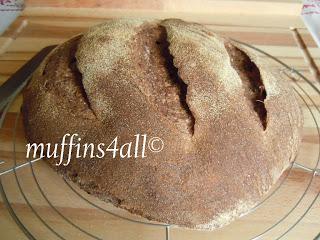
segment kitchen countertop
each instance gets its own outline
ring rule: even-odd
[[[0,85],[38,51],[45,46],[61,43],[74,35],[84,31],[89,27],[110,18],[119,17],[165,18],[172,17],[203,23],[213,30],[221,34],[253,45],[267,52],[302,73],[320,90],[320,84],[314,81],[292,36],[289,26],[297,27],[318,66],[320,65],[320,51],[306,29],[299,15],[301,8],[300,1],[281,0],[253,1],[222,1],[204,0],[196,1],[176,0],[106,1],[29,0],[23,13],[7,30],[0,38]],[[34,168],[44,192],[48,194],[50,201],[57,210],[63,213],[65,219],[53,209],[37,188],[30,168],[21,169],[17,173],[21,189],[25,191],[25,197],[19,191],[19,186],[13,174],[1,176],[2,184],[14,211],[30,233],[37,239],[94,239],[88,234],[78,230],[74,225],[79,226],[87,231],[104,239],[165,239],[165,228],[158,228],[131,223],[109,215],[84,201],[79,200],[79,196],[70,190],[69,185],[54,173],[43,163],[36,163]],[[282,224],[291,226],[299,216],[305,212],[306,208],[320,191],[320,176],[314,176],[313,181],[308,181],[312,178],[313,173],[294,166],[280,190],[258,209],[241,220],[213,233],[174,229],[170,233],[171,239],[245,239],[265,230],[281,219],[293,205],[310,183],[310,187],[306,192],[306,196],[298,207]],[[22,97],[18,96],[11,106],[3,126],[0,130],[0,160],[6,160],[6,166],[12,165],[13,135],[15,132],[17,159],[21,163],[24,159],[24,147],[25,141],[19,113]],[[281,239],[314,239],[320,230],[320,200],[319,196],[310,210],[298,225]],[[301,155],[298,162],[313,169],[319,146],[318,132],[307,115]],[[5,205],[3,195],[0,199],[0,239],[27,239],[11,217]],[[310,95],[318,108],[320,104],[320,95],[301,79],[296,80],[306,91],[304,94]],[[79,191],[85,197],[99,206],[125,214],[121,211],[99,201],[87,194]],[[279,227],[261,239],[274,239],[281,234],[286,227]],[[320,112],[314,111],[316,119],[320,121]],[[49,229],[41,220],[49,224]],[[0,164],[0,173],[4,166]],[[28,200],[32,208],[28,204],[24,197]]]

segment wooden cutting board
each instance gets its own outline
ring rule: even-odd
[[[300,52],[295,43],[289,30],[290,25],[298,28],[318,66],[320,65],[320,51],[305,28],[299,16],[300,6],[299,1],[275,1],[271,0],[262,2],[254,1],[212,1],[208,0],[194,1],[170,0],[156,1],[58,1],[45,1],[29,0],[23,13],[0,38],[0,85],[13,73],[42,48],[49,45],[61,43],[74,35],[84,31],[89,27],[114,17],[134,17],[155,18],[176,17],[205,24],[211,29],[221,34],[253,45],[276,57],[305,75],[314,85],[320,89],[319,83],[314,82],[311,77]],[[24,227],[36,239],[94,239],[93,237],[104,239],[166,239],[166,228],[136,223],[114,216],[105,211],[109,210],[120,215],[132,217],[126,213],[94,198],[70,183],[66,182],[43,163],[39,161],[31,170],[30,166],[17,170],[16,176],[12,173],[1,177],[3,188],[12,209]],[[320,231],[320,198],[314,200],[320,190],[320,177],[295,165],[290,171],[286,171],[282,177],[283,183],[278,190],[255,211],[226,227],[213,232],[205,232],[186,230],[173,227],[169,229],[170,239],[248,239],[265,231],[283,218],[280,224],[264,235],[262,239],[274,239],[282,234],[302,216],[313,201],[313,206],[299,223],[281,239],[314,239]],[[18,163],[25,162],[25,146],[26,142],[19,113],[22,97],[18,96],[11,106],[0,131],[0,159],[6,162],[0,165],[0,171],[14,165],[14,156]],[[305,116],[305,124],[302,147],[297,162],[314,169],[319,151],[319,136],[311,115],[301,100]],[[6,205],[6,198],[0,197],[0,239],[28,239],[11,216]],[[311,86],[301,79],[297,79],[297,82],[305,92],[299,91],[303,97],[310,96],[318,108],[320,104],[320,96]],[[320,121],[320,114],[315,107],[311,107],[316,121]],[[284,218],[296,204],[296,209],[286,218]],[[297,204],[304,193],[305,197]],[[274,67],[280,66],[273,61]],[[16,151],[15,157],[13,153],[14,146]],[[11,144],[15,141],[16,145]]]

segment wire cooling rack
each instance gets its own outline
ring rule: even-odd
[[[0,194],[3,202],[15,223],[28,239],[164,239],[168,240],[189,239],[246,239],[250,240],[265,239],[293,239],[291,234],[301,221],[307,214],[319,196],[319,187],[316,182],[316,178],[320,175],[319,165],[320,157],[320,132],[319,128],[320,114],[319,104],[320,88],[294,69],[261,50],[247,44],[238,42],[255,51],[263,57],[269,58],[274,64],[274,68],[279,71],[279,75],[290,79],[293,87],[304,109],[305,124],[303,134],[310,137],[310,128],[314,131],[312,138],[314,142],[311,148],[309,143],[303,141],[299,155],[264,199],[251,210],[251,212],[223,228],[215,231],[204,231],[188,230],[165,224],[147,221],[129,214],[95,198],[84,192],[75,185],[67,180],[57,176],[48,166],[38,159],[31,162],[26,160],[22,149],[18,149],[21,136],[21,117],[19,113],[10,121],[14,121],[14,128],[0,135],[0,142],[9,135],[12,142],[12,148],[5,151],[13,154],[0,162]],[[0,127],[8,120],[7,113],[10,105],[22,89],[18,89],[3,112],[0,119]],[[305,176],[303,181],[296,184],[292,184],[297,173],[301,176]],[[54,180],[48,181],[49,176]],[[58,181],[54,185],[52,181]],[[60,203],[63,198],[64,204]]]

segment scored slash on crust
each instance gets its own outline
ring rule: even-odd
[[[155,107],[160,114],[177,128],[181,131],[189,134],[192,136],[194,133],[194,129],[195,119],[187,103],[187,96],[188,86],[178,74],[178,69],[174,64],[174,57],[170,51],[169,47],[170,43],[168,40],[167,29],[163,26],[156,24],[146,24],[140,28],[134,39],[135,44],[134,48],[139,50],[133,52],[134,56],[137,60],[139,68],[136,70],[145,78],[135,79],[133,80],[136,85],[151,104],[151,106]]]
[[[187,93],[188,89],[188,85],[181,78],[178,73],[178,68],[175,67],[173,62],[173,58],[174,58],[170,52],[169,47],[170,44],[167,39],[167,33],[165,27],[160,26],[162,27],[160,27],[164,34],[163,41],[162,53],[164,58],[166,62],[166,66],[170,75],[172,83],[179,88],[179,98],[181,105],[181,106],[187,114],[189,118],[188,125],[188,129],[192,136],[194,134],[194,130],[195,118],[192,113],[190,109],[186,100]]]
[[[266,129],[267,125],[267,111],[265,107],[264,101],[267,95],[265,87],[262,81],[259,69],[246,53],[230,43],[225,43],[225,47],[230,57],[231,64],[238,74],[243,84],[246,96],[251,102],[255,111],[259,117],[264,130]]]

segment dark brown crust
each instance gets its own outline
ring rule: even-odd
[[[105,201],[110,200],[117,206],[152,220],[199,229],[213,229],[224,225],[250,210],[270,188],[296,155],[300,139],[299,132],[302,125],[302,116],[297,102],[287,82],[275,76],[258,57],[236,45],[237,50],[230,55],[224,45],[234,46],[227,40],[219,37],[200,25],[172,20],[145,22],[137,20],[113,20],[93,28],[82,36],[78,36],[59,46],[42,64],[24,92],[23,116],[29,142],[59,143],[64,133],[78,133],[84,142],[101,143],[110,143],[116,135],[122,143],[133,141],[133,134],[142,133],[163,138],[166,147],[160,154],[150,153],[145,160],[95,159],[73,160],[69,166],[56,168],[59,172],[76,182],[85,190]],[[253,91],[253,97],[241,78],[246,70],[231,62],[238,57],[254,63],[259,72],[259,84],[263,83],[266,94],[263,99]],[[261,116],[252,103],[252,99],[262,100],[267,113],[262,127]],[[55,161],[50,160],[52,167]]]

